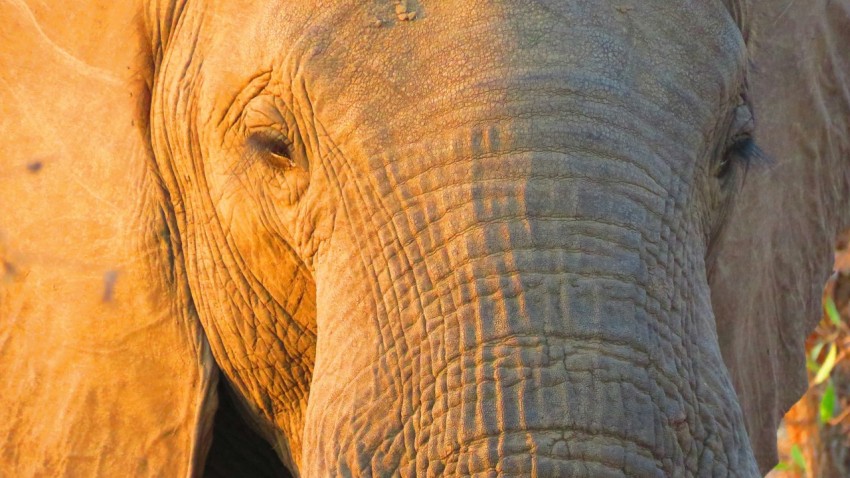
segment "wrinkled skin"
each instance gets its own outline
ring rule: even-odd
[[[393,2],[193,1],[154,4],[79,2],[72,12],[9,0],[0,2],[0,197],[13,200],[0,220],[0,364],[2,383],[0,474],[12,476],[199,475],[207,462],[212,436],[254,432],[265,438],[294,476],[754,476],[775,464],[775,425],[805,384],[801,344],[813,321],[835,231],[848,223],[850,64],[841,46],[850,43],[850,2],[690,2],[407,2],[413,20],[399,21]],[[219,393],[226,388],[245,423],[214,419]],[[266,458],[244,453],[247,468]],[[751,135],[770,160],[752,152]]]

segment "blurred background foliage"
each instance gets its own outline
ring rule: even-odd
[[[783,427],[779,430],[778,441],[781,462],[768,477],[773,478],[839,478],[850,477],[850,359],[850,263],[850,230],[841,235],[837,243],[834,271],[824,289],[822,318],[817,328],[807,341],[807,366],[809,374],[809,390],[803,397],[785,416]]]

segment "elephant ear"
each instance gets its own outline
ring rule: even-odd
[[[147,130],[149,88],[153,72],[150,49],[139,4],[106,0],[83,0],[71,2],[33,2],[0,0],[0,444],[0,476],[187,476],[199,474],[215,409],[217,372],[182,280],[179,240],[171,234],[160,190],[148,167],[152,160]]]
[[[850,2],[843,0],[817,0],[798,2],[780,1],[751,2],[748,41],[751,53],[750,90],[756,117],[756,140],[769,158],[771,164],[750,170],[723,232],[714,248],[710,279],[721,350],[739,396],[753,448],[762,471],[768,471],[776,462],[776,429],[785,412],[806,391],[807,381],[804,353],[804,341],[821,316],[821,293],[832,266],[834,241],[838,231],[850,224],[850,58],[846,49],[850,42]]]

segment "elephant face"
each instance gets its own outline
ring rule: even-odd
[[[281,2],[236,2],[214,7],[188,2],[166,43],[152,108],[154,153],[174,205],[176,234],[181,238],[190,290],[217,362],[290,466],[309,476],[392,474],[423,476],[486,473],[561,475],[580,473],[644,476],[757,472],[738,403],[718,348],[705,259],[742,183],[743,169],[752,152],[752,114],[746,98],[746,51],[739,24],[722,4],[700,4],[687,11],[660,1],[633,8],[608,5],[538,2],[475,7],[457,2],[394,5],[333,2],[323,6]]]
[[[850,224],[850,97],[850,63],[841,48],[850,43],[850,4],[847,0],[670,2],[434,1],[317,2],[160,0],[124,2],[81,0],[55,7],[47,1],[0,2],[0,198],[15,198],[0,214],[0,423],[1,476],[197,476],[203,472],[272,477],[280,461],[300,476],[753,476],[774,466],[776,422],[804,388],[803,340],[814,323],[836,229]],[[282,460],[269,460],[248,430],[260,433]],[[773,160],[762,163],[753,136]]]

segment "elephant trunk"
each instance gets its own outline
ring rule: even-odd
[[[319,277],[319,340],[313,390],[335,390],[327,396],[311,395],[307,441],[319,444],[316,458],[332,469],[397,470],[404,476],[468,475],[492,471],[543,476],[677,476],[682,473],[712,473],[717,468],[756,473],[737,403],[718,349],[699,242],[680,238],[690,233],[686,218],[673,219],[668,195],[649,173],[657,164],[624,160],[613,154],[574,154],[546,151],[494,152],[500,132],[493,130],[474,136],[451,171],[426,170],[407,178],[387,177],[403,197],[400,208],[378,224],[375,238],[358,237],[359,248],[334,259],[354,266]],[[466,182],[444,181],[459,176]]]

